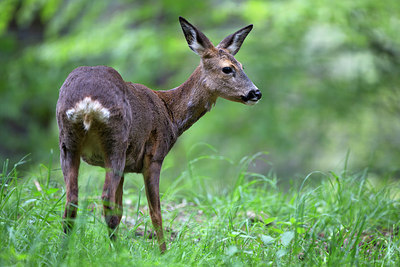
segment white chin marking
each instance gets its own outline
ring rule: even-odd
[[[258,100],[249,100],[245,102],[245,104],[250,106],[254,105],[258,103]]]

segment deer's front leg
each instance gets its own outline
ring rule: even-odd
[[[156,232],[159,246],[161,253],[165,252],[166,248],[166,245],[164,240],[162,224],[162,219],[160,202],[159,191],[159,180],[161,167],[162,163],[153,161],[148,157],[146,157],[144,163],[144,169],[143,171],[144,181],[149,208],[151,220]]]

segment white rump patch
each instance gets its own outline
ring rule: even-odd
[[[76,107],[66,110],[66,114],[69,120],[73,122],[83,122],[85,130],[89,130],[91,123],[93,119],[103,123],[107,122],[110,116],[110,111],[102,105],[99,101],[90,99],[92,97],[86,97],[74,106]]]

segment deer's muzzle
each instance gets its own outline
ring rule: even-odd
[[[262,95],[261,91],[257,89],[258,90],[253,90],[249,91],[249,92],[246,96],[242,96],[242,99],[244,103],[249,104],[251,105],[256,103],[261,99]]]

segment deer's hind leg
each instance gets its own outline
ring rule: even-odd
[[[125,149],[117,149],[117,145],[115,149],[109,150],[105,153],[105,158],[106,176],[102,196],[105,220],[109,228],[110,238],[115,240],[115,233],[119,224],[121,220],[123,210],[122,203],[123,188],[124,176],[123,172],[125,167],[125,163],[126,153]]]
[[[61,166],[66,186],[66,204],[64,213],[63,218],[63,228],[65,233],[69,233],[72,228],[77,214],[78,196],[78,177],[80,162],[80,153],[78,149],[72,147],[68,147],[64,142],[60,141],[60,158]]]
[[[118,217],[118,221],[120,222],[122,217],[123,211],[123,190],[124,176],[122,176],[116,192],[116,203],[119,210],[117,215]]]

